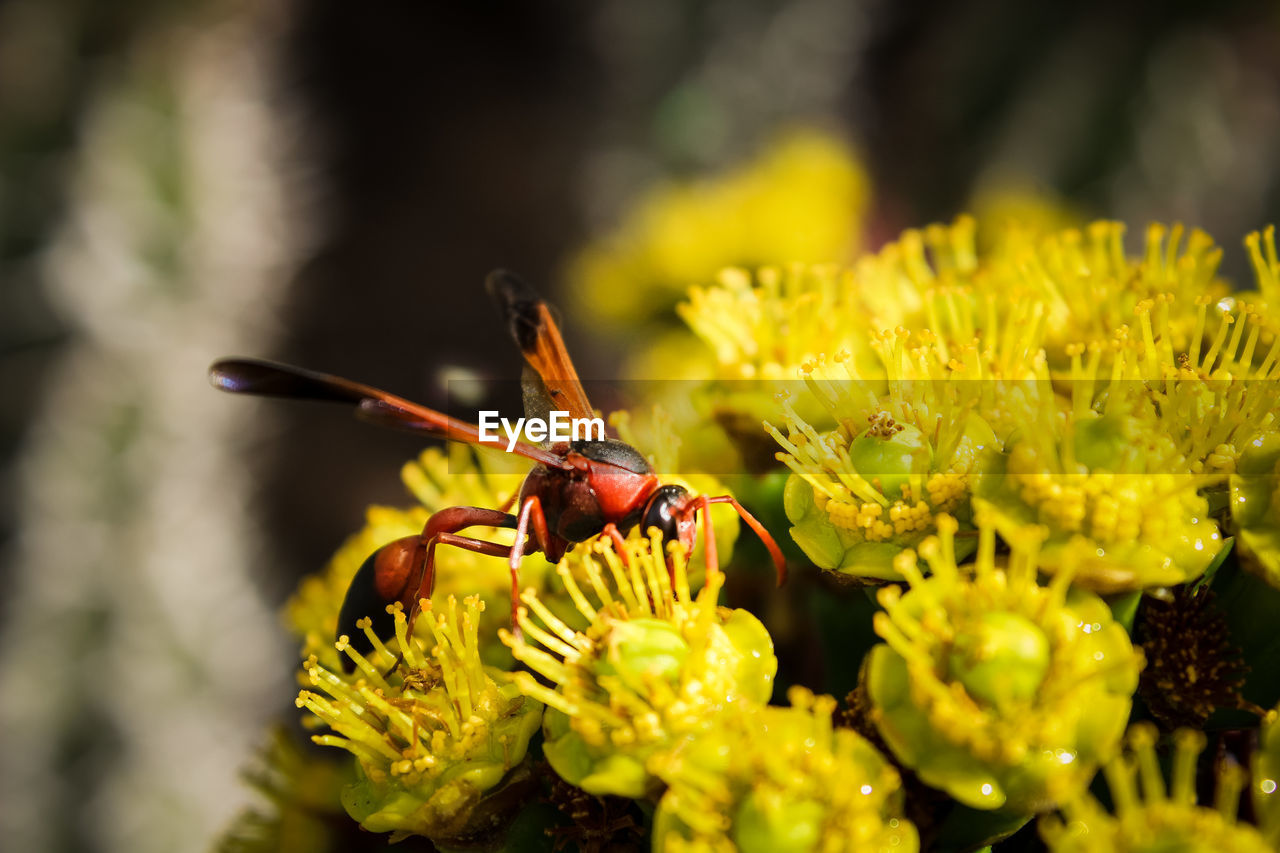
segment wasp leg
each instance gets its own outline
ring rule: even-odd
[[[498,510],[504,513],[509,513],[519,496],[519,492],[514,490],[509,497],[505,499]]]
[[[624,566],[629,566],[629,561],[625,546],[625,539],[617,527],[613,522],[608,522],[602,530],[601,534],[609,537],[613,543],[615,551],[621,560]]]
[[[467,550],[492,556],[506,557],[511,549],[507,546],[463,536],[455,535],[460,531],[471,526],[486,526],[506,528],[516,527],[516,519],[514,515],[497,510],[474,507],[450,507],[433,514],[424,527],[420,540],[426,544],[418,583],[406,585],[405,592],[413,595],[407,600],[401,599],[408,609],[408,631],[412,633],[414,621],[420,609],[420,600],[431,596],[434,588],[435,572],[435,548],[437,544],[447,544]]]
[[[436,544],[447,544],[467,550],[491,556],[506,557],[511,549],[507,546],[450,533],[439,533],[429,544],[427,550],[427,569],[431,574],[434,582],[434,548]],[[409,611],[406,628],[407,636],[412,636],[415,621],[420,612],[422,599],[429,598],[429,594],[415,599]],[[387,671],[383,675],[384,679],[397,669],[403,659],[403,651],[401,651]]]
[[[509,564],[512,582],[512,593],[511,630],[517,637],[521,634],[517,620],[519,601],[519,567],[529,539],[530,526],[532,522],[532,535],[533,550],[547,552],[550,541],[549,531],[540,500],[536,495],[530,495],[522,504],[516,525],[516,540],[509,552]]]
[[[706,580],[710,579],[712,573],[721,571],[718,560],[718,553],[711,516],[709,509],[712,500],[705,496],[701,496],[694,500],[694,508],[695,514],[699,509],[702,511],[705,543],[704,548],[704,553],[706,565]]]
[[[766,547],[774,563],[777,575],[777,585],[781,586],[787,579],[787,566],[785,557],[776,542],[760,522],[734,498],[728,495],[709,497],[704,496],[697,499],[695,503],[708,510],[705,514],[705,525],[709,540],[711,539],[711,531],[709,505],[720,503],[730,504],[738,514],[756,534]],[[707,552],[708,558],[714,553],[714,541],[709,541]]]

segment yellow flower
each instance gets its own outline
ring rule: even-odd
[[[682,318],[715,353],[715,377],[728,380],[795,379],[800,366],[823,354],[847,349],[870,357],[869,335],[872,325],[864,299],[851,270],[828,266],[794,264],[787,267],[761,267],[753,274],[737,267],[721,270],[713,287],[691,287],[686,302],[677,307]]]
[[[1084,219],[1083,213],[1064,199],[1045,188],[1035,187],[1032,181],[998,178],[983,183],[972,198],[971,205],[975,218],[985,226],[979,235],[979,248],[984,252],[996,250],[1007,241],[1033,239],[1080,226]]]
[[[1110,381],[1098,382],[1099,349],[1092,350],[1087,364],[1081,366],[1079,346],[1070,350],[1073,377],[1087,386],[1096,385],[1106,411],[1126,411],[1147,420],[1172,440],[1177,457],[1169,462],[1173,468],[1194,473],[1232,472],[1244,447],[1257,437],[1275,430],[1276,411],[1280,404],[1280,339],[1275,323],[1265,315],[1265,307],[1225,298],[1215,302],[1205,295],[1196,299],[1196,321],[1185,348],[1176,348],[1172,342],[1177,337],[1170,325],[1174,297],[1141,300],[1134,309],[1136,330],[1131,336],[1127,327],[1120,329],[1106,350],[1111,356]]]
[[[1256,438],[1243,448],[1236,471],[1230,476],[1230,502],[1232,521],[1240,543],[1244,566],[1257,574],[1273,587],[1280,588],[1280,434],[1272,433]]]
[[[926,782],[972,808],[1028,813],[1044,810],[1086,786],[1099,763],[1112,755],[1127,721],[1142,659],[1104,602],[1093,594],[1071,587],[1070,563],[1044,587],[1036,583],[1043,530],[1028,526],[1003,536],[1012,549],[1005,567],[996,566],[996,528],[979,516],[977,561],[972,566],[956,567],[956,522],[945,515],[938,522],[938,535],[920,544],[933,575],[924,577],[912,552],[900,554],[895,564],[911,585],[904,595],[896,585],[880,589],[878,599],[886,611],[875,616],[874,628],[887,643],[873,648],[864,665],[862,680],[872,722],[900,762]]]
[[[1063,819],[1048,816],[1040,821],[1041,834],[1052,853],[1158,853],[1175,850],[1190,853],[1273,853],[1273,849],[1253,826],[1237,822],[1236,811],[1246,774],[1234,763],[1224,763],[1217,775],[1214,807],[1197,805],[1196,761],[1206,742],[1205,734],[1184,728],[1175,734],[1172,783],[1167,789],[1156,752],[1157,732],[1151,724],[1136,724],[1129,732],[1130,756],[1117,756],[1106,765],[1105,774],[1114,806],[1111,814],[1087,791],[1063,806]]]
[[[320,664],[314,655],[308,658],[304,671],[314,690],[302,690],[296,700],[333,731],[312,737],[317,743],[346,749],[356,758],[360,771],[357,781],[343,790],[342,799],[347,812],[369,831],[422,835],[440,842],[484,827],[493,819],[492,808],[504,808],[503,802],[486,797],[498,787],[522,784],[520,766],[542,719],[542,706],[522,695],[508,673],[481,665],[477,627],[484,602],[472,595],[460,606],[451,596],[443,613],[436,613],[425,598],[419,622],[427,624],[436,643],[427,654],[421,641],[407,636],[406,619],[398,602],[394,607],[396,636],[390,648],[370,631],[367,618],[361,622],[375,649],[367,658],[340,641],[339,646],[357,665],[350,676]]]
[[[1127,406],[1104,404],[1100,413],[1094,409],[1091,374],[1097,369],[1096,347],[1086,368],[1080,368],[1080,347],[1071,350],[1073,376],[1071,403],[1060,399],[1046,383],[1040,383],[1027,395],[1004,404],[1024,426],[1009,437],[1004,455],[990,457],[974,486],[974,506],[986,508],[1003,536],[1030,522],[1045,525],[1049,534],[1040,558],[1042,569],[1056,571],[1066,551],[1081,537],[1090,543],[1089,553],[1080,557],[1074,569],[1076,582],[1103,593],[1177,584],[1200,577],[1223,546],[1223,539],[1200,488],[1224,480],[1224,475],[1193,475],[1174,438],[1163,431],[1161,422]]]
[[[951,225],[933,224],[923,229],[907,229],[897,240],[886,245],[876,253],[863,256],[853,266],[853,282],[869,313],[869,327],[873,332],[900,327],[917,330],[929,327],[935,334],[962,333],[964,319],[954,320],[957,309],[968,317],[967,305],[974,295],[990,289],[977,248],[978,223],[972,216],[961,215]]]
[[[1042,239],[1030,238],[1005,244],[992,263],[1020,279],[1022,288],[1044,303],[1048,312],[1046,347],[1052,366],[1064,365],[1068,347],[1077,343],[1108,342],[1119,328],[1127,328],[1140,301],[1161,299],[1168,309],[1166,344],[1178,349],[1188,348],[1198,317],[1196,300],[1205,297],[1215,300],[1227,294],[1227,286],[1215,276],[1222,252],[1206,233],[1193,229],[1183,245],[1184,226],[1153,224],[1147,228],[1144,251],[1137,259],[1126,254],[1123,239],[1125,226],[1120,222],[1096,221],[1081,230],[1069,229]]]
[[[959,217],[952,226],[933,225],[923,230],[906,230],[899,239],[848,267],[794,263],[789,266],[764,266],[753,274],[738,268],[723,269],[713,287],[691,287],[688,301],[677,308],[686,322],[711,348],[716,359],[715,377],[726,380],[794,379],[800,367],[818,357],[851,352],[859,372],[873,379],[882,368],[875,354],[874,334],[900,326],[919,329],[926,325],[936,333],[968,344],[987,314],[978,315],[973,296],[979,264],[975,246],[976,222],[970,217]]]
[[[719,178],[660,186],[647,194],[614,233],[579,253],[570,270],[571,304],[598,326],[624,327],[638,325],[673,305],[691,284],[710,280],[722,268],[735,265],[755,266],[774,263],[839,261],[849,258],[858,245],[869,194],[868,179],[860,163],[844,143],[819,131],[797,130],[784,136],[754,162]]]
[[[1277,723],[1280,715],[1274,708],[1265,715],[1260,731],[1259,746],[1252,759],[1251,766],[1251,795],[1257,824],[1273,848],[1280,849],[1280,727]]]
[[[1247,443],[1274,430],[1280,394],[1276,380],[1280,378],[1280,319],[1266,304],[1224,294],[1211,275],[1221,250],[1209,250],[1208,237],[1193,235],[1186,253],[1177,258],[1178,226],[1161,261],[1162,226],[1149,228],[1147,259],[1140,265],[1130,265],[1126,298],[1111,298],[1103,304],[1106,321],[1117,324],[1109,334],[1100,328],[1061,350],[1070,362],[1069,374],[1060,378],[1070,381],[1079,412],[1082,397],[1104,412],[1125,412],[1145,420],[1172,442],[1172,455],[1162,463],[1166,469],[1208,474],[1232,472]],[[1246,240],[1253,255],[1260,289],[1270,288],[1268,276],[1274,276],[1263,257],[1257,232]],[[1129,317],[1115,310],[1132,305]],[[1168,289],[1161,289],[1160,270]],[[1268,251],[1274,256],[1273,240]]]
[[[608,539],[597,540],[593,554],[582,558],[583,584],[563,561],[556,570],[588,627],[577,631],[555,616],[531,589],[522,593],[518,635],[501,632],[516,658],[555,686],[549,688],[528,672],[515,673],[515,682],[524,694],[549,706],[544,723],[544,755],[562,778],[590,793],[641,797],[656,785],[647,761],[684,738],[709,729],[736,704],[768,701],[777,664],[769,636],[757,618],[746,611],[717,607],[716,600],[724,580],[722,572],[712,570],[698,595],[691,595],[684,556],[677,545],[664,558],[661,539],[655,532],[650,540],[628,540],[624,561]]]
[[[934,531],[936,516],[947,512],[968,522],[971,481],[987,451],[999,451],[999,443],[989,424],[975,412],[984,383],[953,381],[955,372],[936,337],[907,352],[905,331],[877,336],[876,345],[887,374],[887,390],[881,391],[882,382],[864,380],[846,353],[838,354],[832,367],[820,362],[804,367],[807,386],[838,428],[821,434],[783,398],[782,405],[787,435],[766,421],[765,428],[785,450],[777,457],[793,471],[783,498],[793,538],[817,566],[851,578],[874,581],[900,579],[892,559]]]
[[[703,853],[741,851],[748,853],[804,853],[808,851],[865,851],[869,853],[914,853],[919,844],[914,826],[902,816],[902,794],[898,772],[864,738],[849,729],[832,727],[834,700],[827,696],[817,697],[802,687],[789,690],[791,708],[764,706],[725,718],[722,724],[654,761],[658,773],[669,786],[660,801],[654,819],[654,849],[674,853]]]
[[[1249,253],[1257,281],[1258,292],[1268,305],[1276,309],[1280,309],[1280,256],[1277,252],[1276,243],[1276,229],[1274,225],[1268,225],[1261,233],[1253,232],[1247,235],[1244,242]]]
[[[962,215],[954,223],[904,231],[899,239],[847,268],[807,265],[759,269],[753,277],[742,270],[725,270],[715,287],[690,289],[690,302],[680,306],[681,315],[715,352],[714,381],[697,392],[708,401],[699,411],[704,420],[715,419],[731,437],[749,471],[758,469],[758,420],[774,416],[772,398],[795,387],[794,380],[804,373],[821,378],[843,365],[870,388],[884,388],[885,382],[916,383],[974,380],[969,393],[980,400],[980,412],[999,435],[1009,432],[991,388],[996,384],[1040,378],[1045,364],[1041,346],[1047,311],[1012,267],[993,265],[976,250],[977,221]],[[797,417],[823,432],[832,426],[829,413],[809,394],[791,394]]]
[[[678,306],[679,314],[704,343],[685,348],[684,363],[701,366],[699,381],[663,382],[664,404],[680,417],[681,431],[694,437],[694,461],[715,466],[714,471],[759,471],[773,464],[770,442],[760,429],[760,421],[773,415],[776,395],[795,384],[801,366],[825,352],[850,351],[857,353],[864,370],[875,370],[875,356],[869,345],[868,311],[847,270],[826,266],[794,264],[786,267],[763,267],[753,274],[739,268],[721,270],[714,287],[691,287],[688,302]],[[798,402],[806,416],[817,420],[826,416],[820,407]],[[704,354],[708,346],[713,354],[709,361]]]
[[[341,818],[340,791],[355,777],[348,762],[337,762],[330,754],[316,755],[282,727],[271,731],[269,741],[244,774],[247,781],[270,802],[268,810],[248,809],[241,813],[224,833],[215,846],[216,853],[328,853],[336,846],[330,832],[332,821]]]

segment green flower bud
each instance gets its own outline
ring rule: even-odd
[[[902,497],[902,487],[908,484],[912,475],[927,474],[932,461],[932,449],[919,428],[883,419],[874,423],[849,443],[849,458],[852,465],[874,484],[885,497],[895,499]]]
[[[1070,588],[1071,563],[1046,588],[1036,584],[1041,529],[1028,526],[1005,538],[1013,548],[1006,567],[996,567],[994,526],[980,516],[976,564],[961,569],[955,564],[956,522],[945,516],[938,521],[939,534],[920,544],[933,575],[924,578],[911,551],[898,558],[897,566],[911,584],[905,595],[896,587],[882,588],[878,597],[886,612],[875,616],[875,630],[887,642],[872,649],[864,666],[862,687],[870,704],[869,717],[900,762],[926,782],[973,808],[1026,814],[1044,810],[1086,786],[1100,762],[1112,754],[1127,720],[1141,662],[1123,628],[1114,622],[1107,605],[1091,593]]]
[[[792,802],[784,802],[753,791],[746,796],[733,818],[733,839],[741,853],[805,853],[816,849],[821,838],[822,826],[827,809],[820,803],[807,798]]]
[[[596,671],[599,676],[617,675],[630,687],[637,690],[644,689],[645,682],[657,677],[669,683],[676,683],[689,653],[689,646],[677,627],[668,622],[652,618],[640,618],[627,622],[621,622],[613,626],[607,638],[606,654],[598,662]]]
[[[1095,418],[1086,418],[1076,422],[1073,440],[1076,460],[1090,470],[1122,471],[1129,468],[1129,461],[1134,454],[1141,451],[1141,446],[1136,444],[1132,420],[1115,415],[1103,415]]]
[[[961,683],[972,697],[991,705],[1003,706],[1015,703],[1027,703],[1033,699],[1048,670],[1050,659],[1049,641],[1044,632],[1036,623],[1022,615],[1005,611],[994,611],[980,615],[967,633],[956,637],[949,655],[950,675]]]
[[[653,784],[644,759],[624,752],[605,753],[590,742],[572,724],[572,717],[553,707],[549,707],[543,717],[544,755],[553,768],[563,779],[589,793],[600,795],[613,795],[639,798],[648,794]]]

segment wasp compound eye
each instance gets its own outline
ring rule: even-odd
[[[689,500],[689,494],[682,486],[666,485],[657,489],[652,496],[645,510],[641,525],[641,531],[646,532],[651,528],[657,528],[662,534],[664,542],[679,541],[681,515]]]

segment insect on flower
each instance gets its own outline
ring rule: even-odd
[[[422,598],[431,596],[434,583],[436,545],[444,544],[509,560],[512,581],[512,626],[516,625],[520,563],[525,553],[542,552],[549,562],[558,562],[569,548],[603,533],[621,545],[623,533],[637,526],[659,529],[666,542],[679,541],[689,554],[696,541],[698,512],[703,509],[708,570],[718,565],[708,506],[729,503],[764,542],[775,564],[780,585],[786,577],[785,557],[767,530],[731,496],[695,496],[679,485],[663,485],[644,456],[628,444],[615,439],[579,440],[539,445],[517,440],[509,444],[480,428],[373,387],[330,375],[255,359],[223,359],[210,366],[210,379],[217,389],[239,393],[342,403],[355,406],[361,418],[443,439],[506,448],[535,462],[512,505],[495,508],[454,506],[432,514],[421,534],[389,542],[369,556],[353,578],[339,615],[337,631],[362,653],[373,648],[357,621],[369,616],[375,636],[390,636],[395,626],[386,606],[399,600],[408,612],[411,627]],[[502,308],[509,329],[532,371],[525,370],[525,410],[530,419],[563,410],[571,419],[592,418],[594,414],[547,305],[518,277],[501,269],[489,275],[486,288]],[[515,529],[515,543],[509,546],[469,537],[461,533],[474,525]]]

